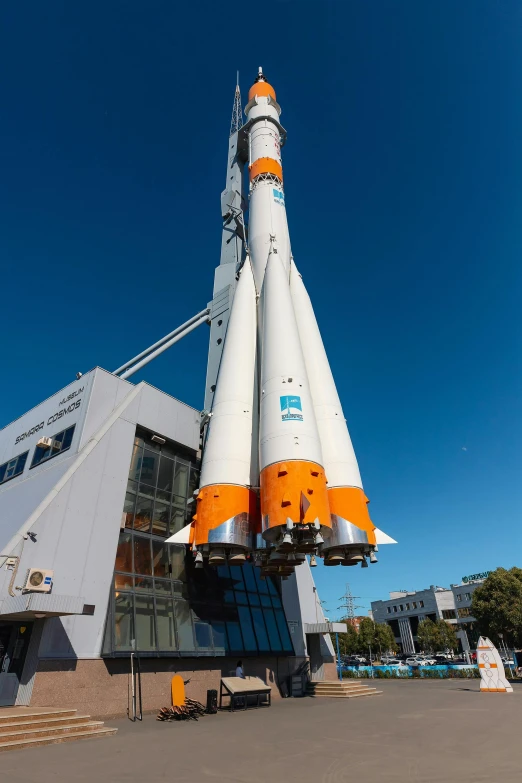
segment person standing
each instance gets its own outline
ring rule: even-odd
[[[237,663],[236,668],[236,672],[235,676],[240,678],[245,679],[245,676],[243,671],[242,662],[240,659]]]

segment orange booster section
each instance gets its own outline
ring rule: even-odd
[[[206,544],[236,547],[250,550],[252,546],[252,534],[255,529],[259,515],[257,498],[255,492],[244,486],[228,485],[205,486],[198,494],[196,513],[193,518],[194,532],[193,543],[198,547]]]
[[[281,527],[287,528],[289,521],[296,527],[311,526],[311,530],[316,530],[320,526],[327,529],[331,527],[330,513],[325,475],[322,467],[316,463],[305,461],[288,461],[270,465],[264,468],[260,477],[261,517],[263,536],[266,540],[274,541],[281,533]]]
[[[366,534],[368,545],[376,546],[375,526],[370,518],[368,508],[369,501],[363,490],[357,487],[340,487],[328,489],[328,495],[330,510],[331,514],[336,516],[339,519],[348,521],[359,530]]]

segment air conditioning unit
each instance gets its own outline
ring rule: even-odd
[[[33,568],[28,570],[26,581],[24,587],[24,591],[41,592],[50,592],[52,587],[52,583],[54,572],[55,571],[36,568]]]
[[[43,437],[38,440],[37,445],[38,446],[40,447],[47,448],[51,447],[53,443],[53,439],[49,437]]]

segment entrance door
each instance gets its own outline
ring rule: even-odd
[[[16,702],[17,694],[32,631],[32,623],[15,622],[7,623],[0,623],[0,706],[13,706]]]
[[[307,644],[307,648],[310,661],[310,672],[312,681],[320,681],[324,680],[324,662],[321,650],[321,646],[320,642],[321,638],[319,634],[307,634],[306,638]]]

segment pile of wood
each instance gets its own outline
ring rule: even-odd
[[[206,711],[205,707],[199,702],[193,699],[185,698],[185,703],[180,706],[162,708],[158,714],[157,720],[162,721],[198,720],[200,716],[205,715]]]

